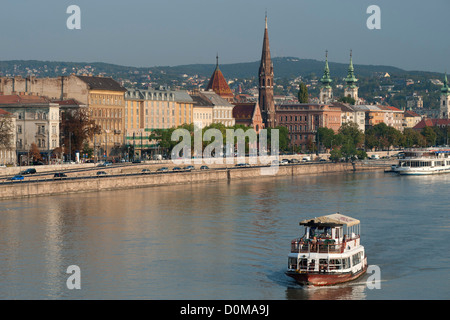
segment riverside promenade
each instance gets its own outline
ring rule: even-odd
[[[292,176],[364,171],[371,170],[385,170],[391,163],[383,160],[381,162],[369,160],[352,163],[342,162],[338,163],[326,162],[305,162],[275,166],[254,165],[249,167],[237,167],[233,165],[208,165],[209,169],[199,171],[200,165],[195,165],[196,169],[189,171],[172,171],[175,166],[171,161],[152,162],[147,163],[123,165],[104,167],[96,167],[92,164],[66,166],[57,169],[50,166],[35,167],[38,171],[37,175],[26,176],[23,181],[9,181],[6,175],[1,176],[0,191],[0,199],[8,199],[76,193],[162,186],[167,185],[201,183],[217,181],[233,181],[243,179],[257,179],[281,176]],[[67,178],[55,179],[52,174],[57,171],[66,173]],[[157,168],[168,167],[168,172],[158,172]],[[97,171],[104,171],[106,175],[98,176]],[[149,173],[143,173],[142,169],[148,169]]]

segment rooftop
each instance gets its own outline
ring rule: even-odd
[[[77,76],[77,77],[88,85],[90,90],[97,90],[118,91],[125,92],[126,90],[124,87],[111,77],[106,77],[84,76]]]

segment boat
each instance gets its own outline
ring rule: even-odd
[[[293,278],[296,282],[303,286],[327,286],[339,284],[355,280],[364,274],[367,270],[367,259],[364,248],[360,242],[360,221],[354,218],[337,213],[301,221],[299,224],[304,227],[304,235],[291,241],[291,249],[288,255],[288,267],[285,275]]]
[[[426,149],[412,149],[404,151],[404,156],[399,160],[398,164],[393,171],[401,175],[426,175],[448,173],[450,172],[450,149],[440,148],[428,148]]]

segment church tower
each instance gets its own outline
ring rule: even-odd
[[[326,51],[326,59],[323,77],[322,77],[320,81],[322,85],[320,89],[320,98],[319,96],[320,103],[325,104],[331,103],[333,98],[333,93],[331,85],[332,80],[330,77],[330,72],[328,64],[328,60],[327,55],[328,57],[328,51]]]
[[[218,60],[219,58],[217,53],[216,60],[216,67],[213,73],[207,86],[206,90],[211,90],[213,91],[221,97],[225,99],[230,102],[233,102],[234,98],[234,95],[229,86],[219,67],[219,63]]]
[[[445,73],[444,81],[444,85],[441,89],[440,108],[440,114],[439,118],[446,119],[450,119],[450,90],[448,85],[447,74]]]
[[[272,128],[276,127],[275,106],[273,96],[273,80],[274,76],[273,69],[273,65],[271,59],[269,41],[268,34],[267,19],[267,15],[266,13],[265,22],[265,30],[264,35],[262,52],[261,61],[259,69],[259,103],[261,110],[264,124],[266,128]]]
[[[346,83],[347,83],[345,87],[344,92],[345,97],[350,97],[354,99],[355,101],[355,105],[359,104],[358,92],[358,88],[356,84],[357,80],[358,81],[355,77],[354,73],[354,69],[352,61],[352,51],[350,51],[350,62],[348,70],[348,74],[346,78],[345,79]]]

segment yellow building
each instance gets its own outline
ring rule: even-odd
[[[90,117],[95,123],[101,127],[101,134],[95,136],[91,143],[94,147],[95,153],[101,157],[107,157],[121,154],[119,148],[124,144],[124,134],[123,130],[124,126],[123,114],[124,110],[124,94],[127,90],[113,79],[105,77],[76,76],[88,86],[88,102]],[[111,152],[114,147],[115,151]]]
[[[149,137],[153,129],[167,129],[179,126],[185,124],[189,124],[193,123],[193,106],[194,102],[186,91],[170,90],[164,88],[156,89],[143,90],[131,89],[126,92],[125,97],[124,127],[126,134],[126,140],[125,144],[128,146],[134,146],[135,150],[142,155],[146,154],[149,155],[152,148],[157,147],[149,141]]]

